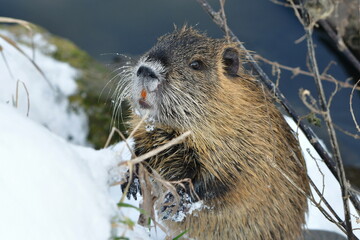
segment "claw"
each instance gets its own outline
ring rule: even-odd
[[[129,200],[131,197],[132,196],[136,201],[137,199],[137,194],[138,192],[141,196],[141,188],[139,180],[134,173],[132,180],[133,181],[129,182],[130,178],[129,176],[129,172],[128,171],[127,182],[121,184],[121,189],[123,193],[124,193],[129,184],[128,192],[127,190],[126,196]]]

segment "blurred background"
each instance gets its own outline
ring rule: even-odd
[[[102,79],[91,79],[97,81],[99,85],[104,87],[111,78],[114,67],[119,67],[124,60],[122,54],[136,58],[153,46],[158,37],[173,30],[175,25],[180,26],[187,24],[193,26],[215,38],[221,38],[224,34],[212,21],[195,0],[97,0],[0,0],[0,16],[21,19],[37,24],[50,32],[73,42],[107,68],[108,76]],[[241,41],[245,43],[246,48],[263,57],[291,67],[299,67],[304,70],[308,70],[306,63],[307,59],[306,41],[294,43],[304,35],[303,27],[295,16],[293,10],[273,3],[269,0],[226,0],[225,9],[229,26]],[[355,84],[360,74],[338,50],[324,30],[318,28],[314,34],[315,47],[320,73],[333,61],[337,62],[327,72],[340,81],[349,80],[350,84]],[[300,100],[299,93],[300,88],[311,90],[313,96],[317,96],[313,79],[307,76],[299,75],[292,78],[292,73],[282,69],[279,84],[280,89],[299,114],[304,116],[310,112]],[[360,140],[338,131],[338,138],[348,174],[360,186]],[[356,134],[356,129],[349,110],[349,101],[351,88],[344,88],[335,95],[331,107],[333,119],[336,125],[349,132]],[[327,133],[324,127],[325,123],[321,121],[319,126],[311,125],[314,130],[330,149]],[[355,91],[353,98],[354,113],[360,122],[360,98],[359,91]],[[334,89],[335,85],[325,81],[324,84],[328,98]],[[261,61],[262,66],[274,81],[278,78],[272,75],[271,66]],[[107,106],[111,105],[109,97],[100,100]],[[215,9],[219,9],[218,1],[210,0]],[[107,135],[110,130],[111,125],[102,126]],[[112,114],[109,110],[106,114]]]

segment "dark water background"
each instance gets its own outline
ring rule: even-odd
[[[119,53],[136,56],[146,52],[156,41],[157,37],[173,30],[174,24],[181,26],[186,23],[206,32],[209,36],[218,38],[224,35],[194,0],[48,0],[0,0],[0,16],[12,17],[26,20],[42,26],[54,34],[70,39],[99,61],[106,63],[111,61],[112,56],[103,53]],[[225,7],[229,25],[234,32],[247,48],[271,60],[290,66],[306,69],[306,41],[296,44],[293,42],[304,35],[303,29],[294,15],[291,9],[274,4],[269,0],[228,0]],[[317,30],[315,34],[316,53],[320,71],[324,70],[330,61],[337,61],[337,65],[332,67],[329,72],[337,79],[343,81],[351,76],[358,80],[359,75],[338,53],[324,32]],[[292,79],[290,73],[283,70],[281,75],[280,88],[299,114],[304,115],[309,112],[301,102],[298,93],[300,88],[309,89],[316,97],[316,90],[312,79],[304,76],[298,76]],[[335,96],[331,108],[334,122],[341,127],[351,132],[357,133],[349,111],[349,98],[351,89],[344,89]],[[338,137],[344,160],[346,165],[360,168],[360,140],[356,140],[338,131]],[[354,111],[360,122],[360,101],[359,94],[355,93],[353,101]],[[328,144],[326,130],[317,127],[313,127],[319,136]],[[328,96],[334,88],[334,84],[323,82]],[[272,69],[265,64],[261,64],[270,75]],[[212,0],[213,6],[218,7],[217,1]]]

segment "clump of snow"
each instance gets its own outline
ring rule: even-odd
[[[110,236],[110,220],[115,211],[114,203],[108,196],[106,187],[107,175],[106,170],[108,166],[113,164],[115,157],[109,157],[109,152],[97,152],[91,149],[82,149],[69,144],[65,141],[30,120],[23,117],[11,107],[0,103],[0,111],[5,117],[0,118],[0,186],[2,193],[0,200],[0,239],[105,239]],[[99,165],[96,172],[93,165]]]
[[[152,125],[146,125],[145,130],[148,132],[150,132],[154,130],[155,128],[155,126],[151,124]]]
[[[324,197],[332,207],[337,214],[342,219],[344,219],[344,214],[340,187],[338,182],[317,153],[301,130],[297,128],[297,124],[289,117],[284,117],[293,130],[298,133],[298,137],[302,151],[304,155],[306,162],[308,174],[320,191],[323,189],[323,181],[324,183]],[[327,220],[316,206],[308,200],[309,210],[306,223],[307,229],[312,229],[325,230],[335,232],[345,236],[343,232],[333,223]],[[360,224],[356,222],[355,216],[359,217],[353,205],[350,202],[350,210],[352,214],[352,228],[359,228]],[[312,188],[313,195],[318,203],[320,199]],[[353,231],[356,236],[360,237],[360,231]],[[324,209],[328,209],[322,201],[321,205]]]
[[[0,187],[1,191],[0,206],[0,239],[15,240],[19,239],[40,240],[50,239],[69,240],[87,239],[102,240],[108,239],[111,235],[111,220],[119,214],[116,204],[121,196],[119,185],[109,190],[109,171],[115,167],[119,161],[129,159],[131,155],[129,151],[118,152],[125,144],[121,143],[114,147],[98,151],[89,148],[72,145],[49,131],[35,122],[23,116],[13,108],[0,102],[0,111],[4,117],[0,117]],[[120,230],[126,232],[128,236],[134,236],[130,239],[146,239],[148,235],[144,228],[137,226],[132,231],[123,226]],[[127,214],[135,223],[137,217],[136,212]],[[113,196],[114,188],[119,189]]]
[[[194,202],[193,201],[189,194],[183,192],[180,196],[180,202],[179,204],[170,192],[169,191],[166,195],[165,199],[165,203],[169,204],[170,203],[169,209],[165,209],[165,211],[161,213],[161,216],[167,219],[170,219],[175,222],[181,222],[184,220],[186,216],[191,215],[195,216],[197,215],[196,211],[200,211],[204,209],[210,209],[212,208],[206,205],[205,205],[203,201],[202,200]],[[181,205],[177,208],[175,206],[177,205]],[[174,213],[173,210],[177,210]]]
[[[45,54],[50,54],[54,53],[57,49],[55,45],[50,44],[44,35],[40,33],[36,33],[31,36],[27,35],[23,35],[25,34],[19,36],[19,41],[20,41],[28,45],[29,46],[34,46],[37,51],[40,51]],[[3,31],[2,33],[12,38],[14,37],[13,35],[9,34],[9,32]],[[34,52],[35,58],[36,60],[36,52]]]
[[[47,43],[43,36],[38,33],[34,35],[35,49],[23,44],[17,42],[17,46],[30,58],[34,57],[34,61],[44,74],[45,78],[41,73],[34,65],[31,61],[18,50],[2,38],[0,38],[0,45],[2,49],[0,57],[0,76],[1,80],[0,95],[0,102],[12,105],[17,105],[17,110],[25,116],[29,111],[29,117],[52,131],[58,135],[72,142],[84,145],[86,141],[88,130],[87,118],[83,110],[79,107],[71,106],[69,102],[68,97],[76,93],[77,87],[75,79],[79,76],[80,72],[72,67],[67,63],[58,61],[42,52],[50,53],[56,50],[56,46]],[[11,39],[16,39],[11,33],[5,30],[0,30],[1,34]],[[26,42],[31,42],[30,36],[23,34],[20,38]]]

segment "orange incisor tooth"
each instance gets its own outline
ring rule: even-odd
[[[141,96],[144,100],[146,98],[147,94],[146,90],[144,88],[141,92]]]

